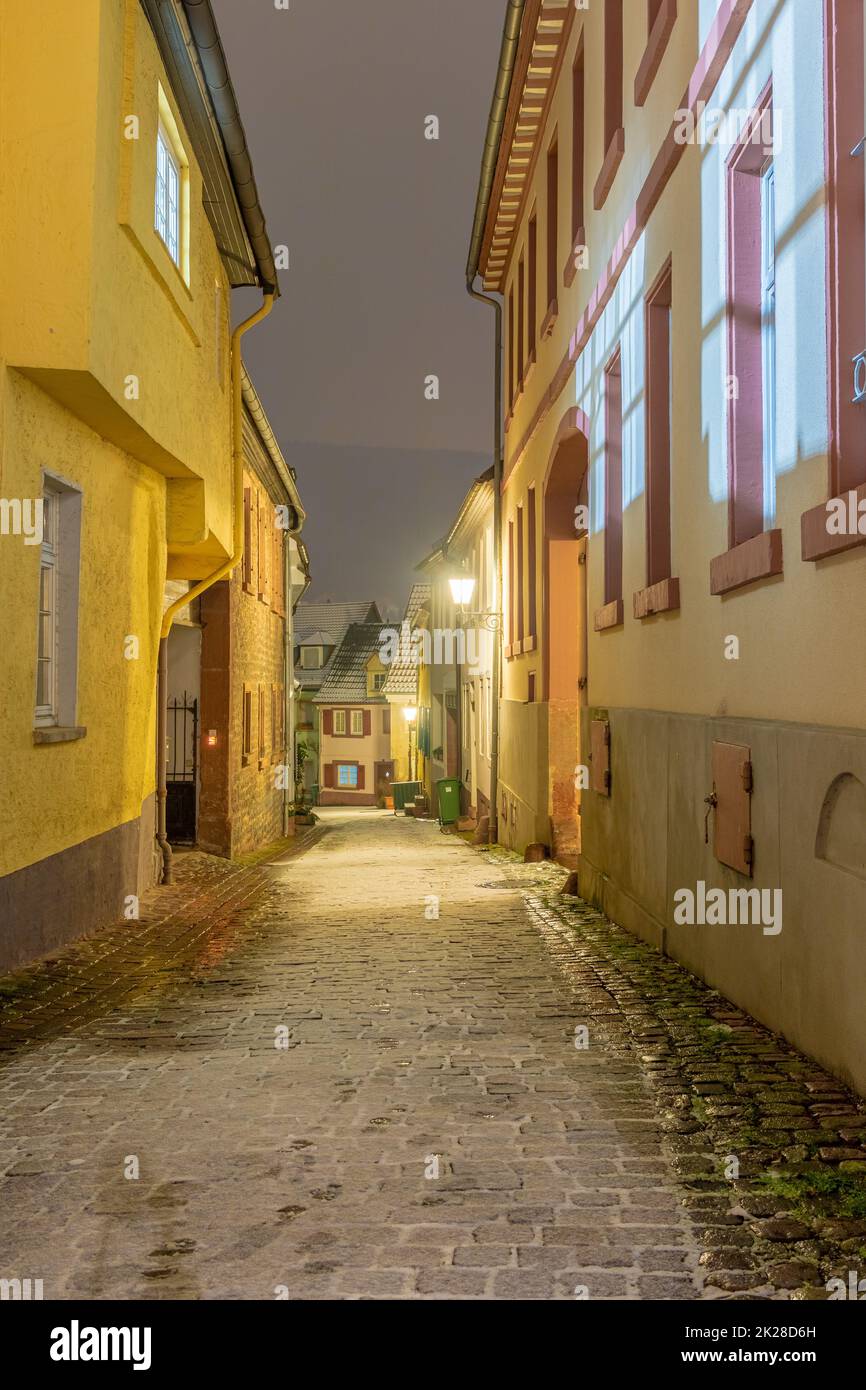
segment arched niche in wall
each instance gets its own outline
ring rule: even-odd
[[[862,879],[866,879],[866,785],[852,773],[843,773],[836,777],[826,793],[819,818],[815,852],[816,857]]]

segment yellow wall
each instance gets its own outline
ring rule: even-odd
[[[406,707],[414,703],[414,696],[388,696],[391,714],[390,757],[394,762],[394,781],[409,781],[410,765],[410,749],[409,724],[403,712]],[[417,719],[412,736],[412,746],[415,753],[415,763],[419,781],[421,779],[419,770],[424,760],[416,750]]]
[[[225,557],[231,544],[231,493],[223,484],[230,403],[227,388],[227,282],[202,204],[202,181],[139,0],[48,0],[40,6],[2,0],[0,125],[5,182],[12,195],[2,201],[4,258],[0,267],[4,326],[1,350],[6,363],[26,372],[105,437],[172,478],[201,478],[206,486],[198,505],[198,530],[205,553]],[[190,254],[188,287],[154,227],[154,183],[160,85],[174,114],[189,163]],[[138,377],[139,399],[127,397],[127,377]],[[129,116],[138,118],[138,139],[126,139]],[[173,577],[192,577],[181,563],[172,566]],[[222,338],[218,381],[217,332]]]
[[[77,723],[88,728],[85,738],[68,744],[32,746],[40,550],[16,537],[0,536],[3,674],[2,794],[15,819],[0,839],[0,874],[26,865],[137,817],[155,782],[155,665],[165,577],[200,578],[230,551],[232,516],[230,394],[228,388],[228,285],[202,203],[202,179],[180,118],[177,131],[189,161],[189,285],[152,226],[160,83],[176,118],[177,108],[139,0],[0,0],[0,158],[5,188],[0,210],[0,497],[40,497],[44,468],[83,489]],[[139,637],[139,659],[125,660],[123,638]],[[138,140],[124,138],[126,116],[139,117]],[[127,399],[127,378],[138,377],[139,399]]]
[[[3,674],[0,686],[0,723],[3,729],[2,780],[7,811],[0,843],[0,874],[7,873],[137,817],[155,782],[154,676],[164,570],[164,480],[100,438],[21,376],[6,372],[3,392],[4,408],[2,496],[37,496],[43,467],[83,490],[79,608],[77,723],[87,729],[86,736],[71,743],[34,747],[32,736],[35,695],[40,547],[24,545],[22,537],[0,536],[0,577]],[[126,660],[123,646],[128,635],[139,637],[139,659]]]

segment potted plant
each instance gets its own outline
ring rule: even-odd
[[[304,784],[304,767],[314,756],[314,751],[306,742],[301,742],[297,745],[296,754],[296,766],[294,816],[296,825],[312,825],[316,823],[316,817],[313,812],[312,800]]]

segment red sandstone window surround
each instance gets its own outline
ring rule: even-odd
[[[530,487],[527,494],[527,561],[528,607],[527,635],[523,650],[530,651],[535,650],[537,637],[537,577],[536,488]]]
[[[677,17],[677,0],[648,0],[648,11],[647,22],[648,36],[647,45],[635,79],[634,90],[634,102],[637,107],[643,107],[668,45]]]
[[[260,771],[264,766],[266,755],[266,705],[265,688],[261,683],[258,687],[258,758]]]
[[[765,528],[765,477],[773,473],[773,440],[773,431],[767,427],[767,404],[774,399],[774,382],[766,380],[763,267],[765,238],[765,175],[773,160],[772,85],[768,84],[727,162],[728,423],[729,479],[728,550],[711,561],[711,593],[720,595],[763,578],[782,574],[782,535],[779,529]]]
[[[858,505],[866,503],[866,400],[855,401],[854,359],[866,349],[866,265],[863,240],[866,215],[866,155],[861,146],[864,134],[864,7],[844,0],[824,0],[825,28],[825,86],[827,147],[827,327],[829,414],[829,502],[844,500],[848,514],[856,518]],[[829,507],[826,501],[802,514],[802,559],[814,561],[866,543],[866,538],[851,524],[842,535],[828,532]]]
[[[513,408],[515,397],[515,376],[514,333],[515,329],[514,308],[514,291],[513,287],[509,290],[508,303],[508,399],[509,413]]]
[[[514,521],[509,519],[508,528],[508,642],[505,649],[505,654],[508,658],[513,654],[515,641],[515,585],[514,564],[515,558],[514,535]]]
[[[245,591],[252,593],[252,492],[250,486],[244,486],[244,550],[242,572],[242,583]]]
[[[248,765],[252,755],[252,687],[245,685],[243,691],[242,736],[242,766]]]
[[[594,190],[594,209],[599,210],[603,207],[612,186],[625,151],[625,134],[623,126],[623,0],[604,0],[604,122],[603,126],[604,146],[601,169]]]
[[[547,307],[541,329],[541,337],[548,337],[552,331],[558,314],[557,291],[558,263],[558,220],[559,202],[558,193],[559,171],[558,144],[555,134],[547,155],[547,250],[546,287]]]
[[[524,507],[520,504],[517,509],[517,643],[521,652],[525,634],[524,627]]]
[[[572,284],[576,273],[578,251],[585,243],[585,76],[583,33],[581,34],[572,74],[572,218],[571,233],[572,247],[563,272],[563,281],[567,288]]]
[[[537,252],[537,217],[534,211],[528,224],[527,291],[527,330],[528,334],[527,357],[527,370],[534,364],[536,357],[537,309],[537,279],[538,275]]]
[[[671,459],[672,385],[671,360],[672,340],[672,264],[669,258],[645,300],[645,339],[646,385],[645,395],[647,586],[634,594],[634,617],[643,618],[679,607],[679,582],[672,577],[671,546]]]
[[[525,363],[524,358],[525,324],[525,263],[522,255],[518,267],[518,306],[517,329],[517,386],[518,392],[522,389],[524,382]]]
[[[605,499],[604,566],[605,606],[595,613],[595,627],[598,632],[619,626],[623,621],[623,553],[622,536],[623,514],[622,461],[622,351],[618,347],[605,369],[605,424],[604,495]]]

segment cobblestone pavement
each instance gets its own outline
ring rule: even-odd
[[[563,876],[555,866],[522,866],[502,851],[476,852],[435,826],[377,813],[328,813],[312,847],[274,867],[234,866],[193,854],[180,864],[179,887],[152,894],[142,920],[103,932],[40,967],[0,981],[0,1278],[43,1278],[46,1298],[554,1298],[635,1299],[824,1296],[823,1280],[855,1263],[866,1242],[859,1204],[866,1113],[836,1083],[684,973],[558,890]],[[742,1164],[739,1182],[726,1181],[723,1163],[734,1153]]]

